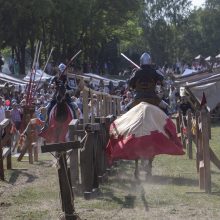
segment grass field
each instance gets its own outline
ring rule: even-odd
[[[116,167],[114,171],[114,175],[110,176],[108,182],[100,187],[100,196],[92,200],[84,200],[82,196],[78,195],[75,199],[75,208],[81,219],[105,220],[126,220],[139,220],[146,219],[167,220],[190,219],[201,220],[205,219],[210,220],[220,219],[220,171],[213,165],[211,166],[212,174],[212,194],[206,194],[198,189],[198,175],[196,171],[196,164],[195,159],[190,160],[185,156],[176,157],[172,156],[159,156],[154,160],[153,169],[153,177],[145,179],[144,172],[141,172],[141,182],[136,182],[133,176],[134,166],[134,161],[121,161],[120,166]],[[50,154],[40,155],[40,161],[31,166],[27,161],[19,162],[13,160],[12,163],[14,170],[6,171],[6,182],[0,182],[0,220],[28,219],[36,219],[43,220],[58,219],[61,209],[57,173],[56,168],[52,167],[53,162],[53,158]],[[220,126],[216,123],[212,128],[212,139],[210,145],[220,159]]]

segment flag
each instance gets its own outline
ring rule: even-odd
[[[106,152],[110,162],[117,159],[122,159],[133,160],[142,158],[143,159],[149,159],[155,156],[160,154],[177,155],[184,155],[183,147],[180,140],[177,136],[175,124],[173,123],[172,119],[167,116],[163,111],[156,106],[150,104],[145,102],[141,102],[141,103],[131,109],[113,122],[110,127],[110,137],[109,141],[107,145]]]

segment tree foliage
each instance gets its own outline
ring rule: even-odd
[[[220,32],[220,4],[218,0],[207,0],[204,8],[192,9],[190,0],[92,0],[14,0],[6,1],[0,0],[0,49],[11,47],[12,55],[19,61],[21,73],[25,73],[25,61],[27,57],[27,50],[33,59],[35,42],[41,39],[42,45],[41,62],[45,62],[52,47],[56,47],[52,57],[55,63],[70,59],[73,54],[81,48],[83,52],[81,58],[81,62],[86,61],[93,63],[98,62],[102,67],[109,59],[113,65],[113,72],[119,70],[120,51],[129,53],[132,58],[136,54],[140,54],[145,51],[149,51],[152,55],[156,63],[163,65],[164,62],[174,63],[178,60],[189,60],[198,54],[209,55],[214,55],[219,52]]]

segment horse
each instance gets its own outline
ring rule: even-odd
[[[151,175],[151,171],[153,158],[157,155],[163,154],[174,155],[181,155],[185,154],[182,144],[177,135],[175,125],[171,119],[158,107],[154,105],[150,104],[146,102],[142,102],[132,108],[127,112],[118,118],[111,124],[110,129],[110,138],[106,150],[108,157],[110,163],[115,160],[121,159],[128,160],[135,160],[136,167],[135,170],[135,176],[137,180],[139,178],[138,163],[138,159],[148,160],[148,164],[144,166],[147,173],[147,175]]]
[[[141,166],[144,171],[145,171],[146,177],[146,178],[152,176],[152,167],[153,159],[155,158],[151,158],[147,160],[144,159],[140,159],[141,163]],[[134,176],[136,180],[139,180],[139,176],[140,174],[139,169],[139,165],[138,161],[140,160],[136,159],[135,162],[135,167]]]
[[[74,108],[71,103],[71,99],[70,98],[66,92],[66,88],[64,84],[65,83],[61,83],[57,85],[56,91],[50,104],[48,108],[48,113],[47,111],[48,118],[46,124],[46,125],[42,130],[39,135],[45,139],[47,143],[53,143],[64,142],[67,140],[68,134],[68,126],[72,119],[76,118]]]

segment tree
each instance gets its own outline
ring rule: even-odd
[[[190,12],[190,0],[149,0],[145,1],[145,5],[144,10],[141,17],[141,22],[144,32],[144,37],[146,41],[146,44],[156,60],[159,64],[163,64],[166,60],[171,63],[176,61],[181,54],[179,46],[181,44],[180,39],[181,41],[182,28],[185,24],[187,22],[187,18]]]
[[[31,54],[33,57],[34,49],[34,43],[37,38],[38,40],[40,36],[40,29],[39,24],[41,23],[41,19],[43,19],[47,16],[47,12],[49,13],[50,6],[51,4],[50,0],[33,0],[31,1],[27,0],[23,0],[22,4],[18,1],[14,0],[8,1],[4,1],[0,0],[0,6],[1,4],[0,13],[0,27],[1,33],[0,31],[1,47],[9,46],[13,48],[11,49],[15,52],[20,68],[20,73],[25,74],[25,49],[30,42],[31,48]]]

